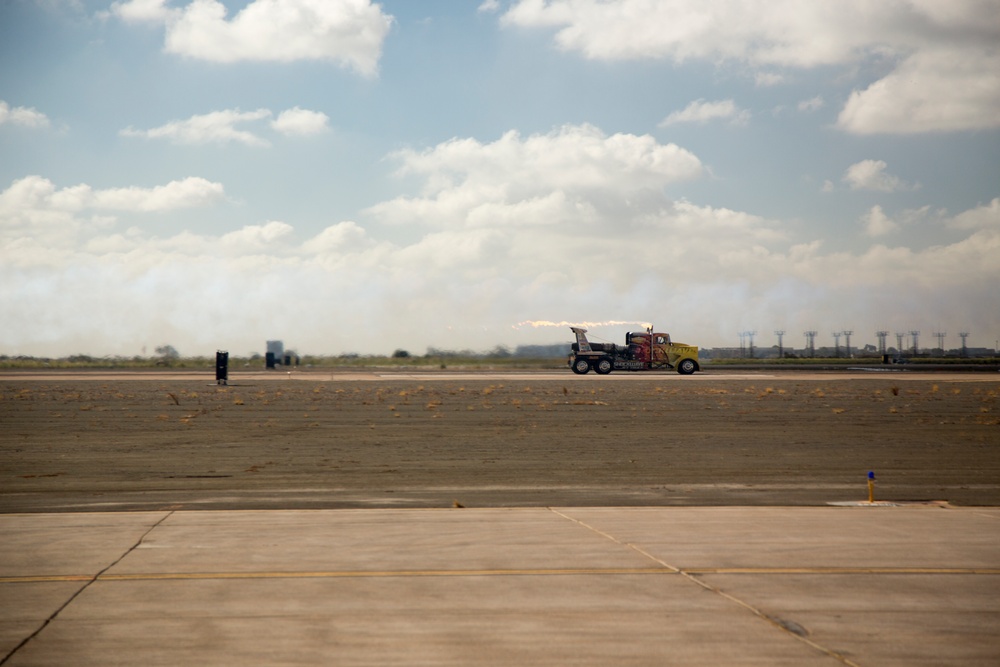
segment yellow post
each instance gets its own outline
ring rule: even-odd
[[[874,502],[874,495],[875,475],[873,471],[868,471],[868,500],[869,504]]]

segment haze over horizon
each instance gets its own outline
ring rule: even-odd
[[[0,354],[56,357],[77,354],[134,356],[168,343],[185,355],[262,352],[266,339],[281,339],[301,354],[423,352],[428,348],[481,350],[570,340],[568,323],[591,322],[594,335],[613,340],[650,322],[676,339],[704,347],[738,347],[740,331],[756,330],[755,346],[769,347],[784,329],[786,347],[804,348],[803,331],[817,330],[816,346],[833,346],[832,331],[853,330],[852,346],[876,343],[875,331],[921,332],[921,347],[937,347],[933,332],[947,332],[945,348],[957,348],[964,330],[970,347],[995,347],[1000,330],[1000,2],[989,0],[814,1],[490,0],[472,2],[383,0],[20,0],[0,4]]]

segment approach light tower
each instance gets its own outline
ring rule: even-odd
[[[746,331],[739,331],[738,336],[740,340],[740,357],[741,359],[746,357],[746,352],[745,339]]]
[[[810,331],[805,331],[804,334],[807,340],[807,348],[809,351],[809,355],[811,358],[815,357],[815,337],[818,331],[812,330]]]
[[[934,332],[933,335],[938,341],[938,346],[937,346],[941,356],[944,356],[944,339],[947,334],[944,332]]]
[[[842,334],[842,332],[832,332],[832,336],[834,337],[835,341],[835,357],[840,358],[840,349],[839,345],[840,341],[840,337]]]
[[[744,335],[748,337],[749,341],[749,358],[754,359],[754,337],[757,333],[756,329],[754,331],[743,331]]]
[[[845,330],[841,333],[845,336],[846,344],[846,354],[847,358],[851,358],[851,337],[853,334],[853,330]]]
[[[962,341],[961,346],[961,356],[964,358],[968,356],[967,347],[967,337],[970,335],[969,332],[962,332],[958,334],[960,335]]]
[[[881,330],[876,332],[877,337],[879,342],[879,354],[883,356],[887,354],[886,345],[886,339],[889,332]]]
[[[900,332],[896,332],[895,334],[897,341],[896,351],[897,356],[901,356],[903,352],[903,339],[906,333]]]
[[[914,356],[918,356],[919,352],[918,339],[920,332],[916,330],[912,330],[908,333],[912,338],[912,348]]]
[[[779,359],[784,358],[783,349],[783,336],[786,332],[783,330],[775,330],[774,332],[778,339],[778,343],[779,351],[778,357]]]

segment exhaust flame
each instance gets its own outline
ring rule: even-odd
[[[623,321],[611,320],[613,321],[595,322],[570,322],[564,321],[560,322],[542,321],[522,321],[511,328],[518,329],[525,327],[539,328],[542,327],[569,327],[588,328],[608,326],[639,325],[644,328],[652,328],[652,324],[647,322],[631,321]]]

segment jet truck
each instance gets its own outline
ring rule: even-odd
[[[654,333],[651,327],[642,333],[626,333],[624,346],[611,343],[591,343],[587,338],[586,329],[571,327],[576,337],[569,356],[568,363],[573,372],[582,375],[593,369],[597,374],[606,375],[615,370],[626,371],[640,371],[666,369],[674,369],[680,374],[689,375],[699,370],[698,347],[681,343],[672,342],[668,333]]]

